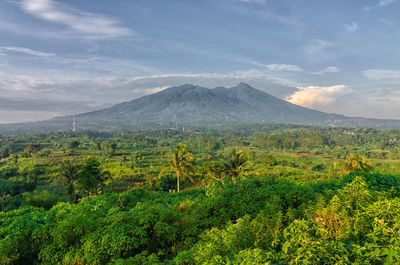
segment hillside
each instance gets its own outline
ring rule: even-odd
[[[219,87],[211,89],[189,84],[176,87],[171,87],[157,93],[144,96],[128,102],[121,103],[106,109],[77,115],[78,129],[98,129],[102,130],[123,129],[144,129],[166,127],[191,126],[209,126],[225,124],[252,124],[275,123],[311,125],[332,126],[369,127],[395,128],[400,127],[400,121],[394,120],[359,118],[346,117],[342,115],[325,113],[299,106],[273,96],[263,91],[254,88],[244,83],[239,83],[236,87],[228,88]],[[0,133],[6,134],[24,132],[41,132],[67,130],[71,128],[72,116],[65,116],[39,122],[3,125],[0,126]]]

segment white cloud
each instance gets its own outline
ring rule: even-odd
[[[367,70],[363,72],[363,74],[367,79],[374,80],[393,79],[400,79],[400,70],[395,70],[377,69],[370,69],[372,70]]]
[[[337,67],[333,66],[328,66],[330,67],[327,67],[319,71],[311,73],[317,75],[325,75],[327,73],[335,73],[340,71],[341,70]]]
[[[80,73],[64,75],[60,72],[32,72],[28,75],[0,73],[0,94],[4,93],[12,97],[36,98],[51,97],[57,99],[72,99],[72,98],[89,101],[95,99],[100,102],[106,102],[116,103],[148,94],[148,93],[157,92],[167,87],[189,83],[196,84],[207,87],[224,86],[228,87],[233,86],[240,82],[247,82],[256,87],[261,89],[265,88],[270,93],[277,96],[284,97],[295,91],[294,85],[288,81],[280,79],[275,79],[269,76],[267,72],[255,70],[241,71],[227,73],[183,73],[151,75],[137,75],[133,77],[126,77],[129,75],[85,75],[85,73]]]
[[[335,46],[332,42],[321,40],[314,40],[303,46],[302,47],[302,48],[305,53],[309,58],[312,61],[319,61],[327,59],[331,57],[332,55],[332,51],[331,53],[328,49],[333,47]]]
[[[265,66],[270,70],[279,71],[292,71],[299,72],[304,71],[304,70],[300,68],[300,67],[296,65],[282,64],[270,64]]]
[[[352,24],[345,24],[346,29],[350,32],[354,32],[355,31],[359,28],[358,24],[354,21],[353,20]]]
[[[71,29],[82,37],[93,38],[111,38],[127,36],[132,34],[131,30],[125,27],[120,26],[118,22],[112,19],[96,14],[81,11],[63,4],[57,2],[53,0],[21,0],[20,5],[24,11],[32,15],[41,19],[65,25],[66,26]]]
[[[143,93],[147,95],[148,94],[153,94],[159,92],[168,88],[170,86],[160,86],[162,87],[158,87],[143,89],[133,89],[134,92]]]
[[[397,1],[398,0],[380,0],[378,4],[374,6],[366,6],[361,10],[364,11],[369,11],[375,8],[384,7],[389,5]]]
[[[29,48],[19,47],[7,46],[3,46],[1,47],[0,48],[0,52],[9,51],[15,52],[22,53],[30,55],[38,56],[43,57],[51,57],[56,55],[53,53],[48,53],[30,49]]]
[[[333,103],[337,98],[345,94],[349,93],[349,89],[344,85],[335,85],[333,86],[316,86],[298,87],[299,90],[295,92],[291,95],[286,98],[286,100],[294,104],[306,107],[320,109],[326,107],[326,105]]]
[[[378,3],[378,7],[381,7],[386,6],[396,1],[397,0],[380,0],[379,5]]]

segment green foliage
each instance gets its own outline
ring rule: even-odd
[[[79,169],[78,165],[73,161],[69,160],[65,160],[60,163],[60,173],[59,173],[65,188],[65,190],[68,196],[70,204],[76,201],[76,196],[77,190],[76,185],[76,181],[78,177]]]
[[[30,157],[34,154],[40,151],[41,147],[41,146],[42,145],[33,143],[31,144],[30,144],[25,148],[24,153],[26,157]]]
[[[230,153],[229,157],[228,162],[224,163],[226,174],[226,175],[230,176],[230,177],[234,183],[236,183],[238,179],[238,178],[242,176],[244,171],[245,171],[245,167],[248,161],[247,155],[241,150],[238,151],[234,150]]]
[[[11,155],[0,160],[0,264],[399,264],[400,248],[400,161],[400,130],[325,128],[275,125],[261,126],[256,125],[251,127],[229,127],[218,129],[159,130],[140,132],[105,133],[101,132],[58,133],[45,135],[2,137],[0,152],[7,147]],[[179,183],[183,187],[181,193],[173,192]],[[339,168],[333,167],[338,160],[343,161]],[[40,146],[37,151],[31,144]],[[79,144],[72,148],[73,141]]]
[[[194,163],[194,159],[191,153],[186,144],[180,144],[176,146],[176,147],[173,154],[172,160],[169,167],[165,168],[160,172],[159,177],[160,178],[165,170],[173,170],[176,172],[177,180],[177,192],[181,191],[180,190],[180,181],[182,181],[186,178],[188,178],[193,184],[194,182],[193,178],[190,175],[191,172],[193,172]]]
[[[8,158],[10,155],[10,148],[8,147],[2,147],[0,153],[0,158]]]
[[[368,172],[372,171],[374,167],[373,166],[365,157],[357,155],[351,153],[346,157],[345,161],[339,161],[336,166],[337,168],[342,169],[342,171],[346,174],[353,172],[353,171]]]
[[[277,165],[277,162],[274,156],[270,155],[266,155],[264,159],[265,164],[268,166],[273,166]]]
[[[96,194],[103,191],[103,187],[102,186],[104,181],[109,177],[109,173],[101,170],[99,161],[93,157],[87,157],[82,164],[78,174],[78,182],[81,187],[86,193],[87,196]]]

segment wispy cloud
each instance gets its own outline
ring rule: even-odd
[[[326,74],[327,73],[335,73],[340,71],[341,70],[337,67],[333,66],[328,66],[330,67],[327,67],[319,71],[315,72],[314,72],[311,74],[317,75],[321,75],[321,76]]]
[[[264,5],[266,4],[266,0],[239,0],[239,2],[241,2],[251,4],[259,4]]]
[[[363,72],[363,74],[367,79],[374,80],[394,79],[400,79],[400,70],[396,70],[378,69],[370,69],[372,70],[367,70]]]
[[[319,61],[327,59],[331,57],[332,56],[332,52],[331,52],[327,49],[334,47],[335,45],[331,42],[323,40],[312,40],[307,44],[303,46],[302,47],[303,50],[308,57],[311,61]]]
[[[0,94],[2,93],[18,97],[40,98],[47,97],[68,99],[75,98],[81,100],[87,100],[95,98],[100,102],[110,102],[117,103],[124,100],[142,96],[149,93],[158,91],[163,88],[188,83],[196,84],[208,87],[221,86],[233,86],[240,82],[247,82],[261,89],[266,88],[267,91],[277,96],[286,96],[296,90],[290,82],[282,79],[275,79],[269,76],[266,71],[252,70],[246,71],[239,71],[228,73],[176,73],[153,75],[138,75],[134,77],[126,77],[110,75],[87,76],[80,74],[70,75],[66,76],[56,72],[51,74],[46,74],[45,77],[33,74],[29,75],[20,75],[0,74]]]
[[[357,30],[359,28],[358,24],[354,21],[353,20],[352,24],[346,24],[344,25],[349,32],[353,32]]]
[[[350,92],[350,90],[344,85],[335,85],[333,86],[316,86],[298,87],[299,90],[295,92],[291,95],[286,98],[289,102],[306,107],[319,109],[323,108],[327,105],[332,103],[339,97]]]
[[[302,68],[296,65],[288,64],[267,64],[257,61],[253,60],[249,60],[239,59],[237,61],[246,63],[252,65],[257,66],[262,68],[266,68],[273,71],[287,71],[300,72],[304,71]]]
[[[284,64],[269,64],[265,66],[270,70],[277,71],[290,71],[299,72],[304,71],[303,69],[296,65]]]
[[[397,0],[380,0],[378,6],[381,7],[386,6],[396,1]]]
[[[364,11],[369,11],[375,8],[384,7],[389,5],[397,1],[398,0],[380,0],[377,5],[371,6],[366,6],[361,10]]]
[[[75,32],[80,36],[94,39],[99,38],[113,38],[127,36],[132,34],[132,31],[128,28],[119,25],[117,21],[100,15],[81,11],[79,10],[53,0],[21,0],[19,6],[26,12],[38,18],[60,24],[64,25]]]
[[[236,3],[239,2],[239,4],[230,6],[234,11],[240,14],[245,15],[251,17],[286,25],[296,27],[303,24],[303,21],[299,17],[298,12],[294,12],[291,4],[284,2],[282,9],[286,9],[285,11],[276,9],[276,4],[280,2],[278,1],[274,4],[267,3],[267,0],[235,0]]]
[[[55,53],[48,53],[40,51],[34,50],[27,48],[22,47],[6,46],[1,46],[0,49],[0,55],[1,53],[2,52],[9,51],[13,52],[22,53],[30,55],[38,56],[43,57],[50,57],[55,56]]]

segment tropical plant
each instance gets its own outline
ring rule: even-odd
[[[232,181],[236,184],[238,177],[242,175],[245,169],[246,164],[248,161],[247,155],[241,150],[238,151],[234,150],[230,153],[229,159],[227,163],[223,162],[226,169],[227,175],[231,177]]]
[[[222,183],[223,184],[225,184],[225,179],[227,171],[227,168],[225,164],[223,163],[206,163],[204,166],[204,170],[206,175],[210,177],[214,180],[216,180]]]
[[[110,173],[101,169],[100,166],[100,162],[95,158],[90,156],[90,157],[85,158],[80,170],[78,182],[85,191],[88,198],[92,194],[96,194],[103,191],[103,185],[104,181],[110,177]]]
[[[62,179],[65,189],[66,192],[70,203],[76,202],[76,194],[77,192],[76,187],[76,183],[79,171],[79,169],[77,165],[74,161],[70,160],[65,160],[60,163],[60,172],[59,174]]]
[[[172,161],[171,161],[169,166],[165,168],[160,172],[159,177],[160,178],[165,171],[168,170],[173,170],[176,172],[177,180],[177,192],[181,191],[180,190],[180,181],[182,181],[187,177],[193,184],[194,182],[193,178],[189,174],[193,172],[194,160],[194,159],[191,153],[186,144],[178,144],[176,147],[172,157]]]
[[[340,161],[336,163],[336,169],[340,169],[344,172],[343,173],[347,174],[354,171],[368,172],[373,171],[374,167],[371,162],[367,160],[364,156],[357,155],[352,153],[351,153],[346,157],[345,161]]]

